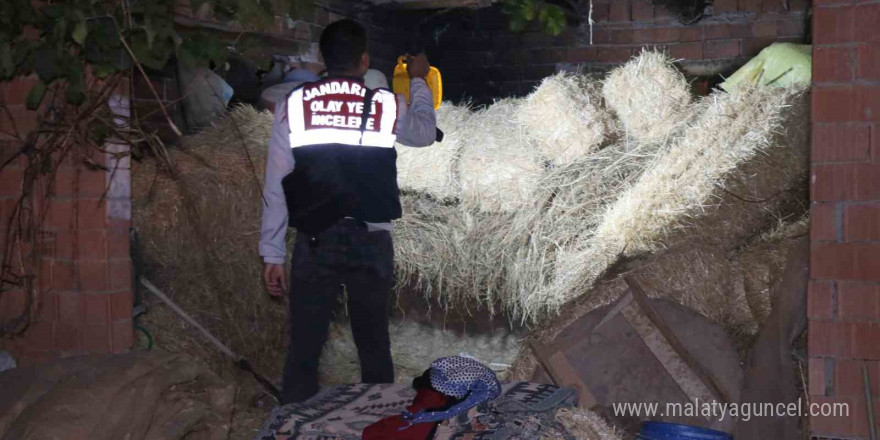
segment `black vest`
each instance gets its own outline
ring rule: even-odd
[[[282,180],[289,213],[289,225],[307,234],[315,235],[347,216],[370,223],[388,222],[401,216],[396,167],[395,132],[398,113],[395,94],[386,89],[368,90],[361,80],[348,78],[328,78],[317,82],[306,84],[292,91],[287,101],[287,116],[290,129],[290,143],[295,162],[294,171]]]

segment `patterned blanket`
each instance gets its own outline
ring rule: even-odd
[[[323,392],[306,402],[281,406],[274,410],[258,435],[256,440],[360,440],[363,429],[373,423],[388,416],[399,414],[410,404],[415,396],[415,390],[408,384],[356,384],[333,387]],[[540,432],[546,432],[548,428],[567,437],[564,429],[554,419],[555,408],[573,405],[577,396],[574,391],[549,385],[521,382],[503,384],[501,396],[493,401],[484,403],[459,416],[440,425],[434,438],[438,440],[514,440],[540,437]]]

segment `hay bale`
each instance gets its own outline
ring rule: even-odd
[[[522,103],[517,110],[515,117],[524,128],[524,133],[533,143],[539,147],[544,158],[560,165],[569,164],[597,150],[607,142],[613,131],[613,121],[610,114],[604,107],[598,83],[591,78],[567,73],[560,73],[544,79],[541,83]]]
[[[626,136],[638,142],[662,142],[671,135],[682,120],[682,115],[691,101],[691,96],[687,82],[665,54],[659,52],[646,50],[622,66],[611,71],[603,83],[602,92],[607,106],[614,111]]]
[[[398,319],[392,321],[389,327],[396,380],[399,383],[407,383],[424,372],[437,357],[465,354],[476,358],[494,370],[503,378],[519,352],[520,346],[518,336],[508,330],[500,329],[492,333],[465,333],[443,328],[430,323],[422,323],[409,319]],[[337,322],[332,325],[329,339],[321,358],[322,384],[333,384],[356,383],[360,381],[360,373],[357,350],[352,337],[350,326],[347,322]]]
[[[423,192],[439,199],[456,199],[460,192],[460,184],[458,174],[458,161],[462,150],[471,140],[474,130],[471,125],[472,113],[468,105],[459,106],[446,102],[436,111],[437,126],[444,131],[444,141],[424,148],[412,148],[397,144],[397,166],[399,187],[403,190]]]
[[[665,155],[658,159],[636,184],[625,191],[609,209],[593,233],[582,237],[558,258],[553,281],[538,297],[563,298],[586,290],[604,271],[621,258],[631,258],[670,247],[695,238],[704,239],[727,251],[771,222],[775,211],[789,204],[796,195],[790,190],[804,186],[809,147],[807,140],[808,114],[804,89],[777,89],[761,88],[711,95],[699,104],[699,117],[692,121]]]
[[[472,131],[469,141],[463,149],[459,167],[460,173],[463,204],[481,211],[498,212],[508,212],[516,210],[522,203],[528,200],[544,168],[539,149],[525,138],[522,127],[512,117],[522,103],[522,99],[503,99],[482,110],[475,112],[471,117]]]
[[[271,114],[245,106],[236,108],[212,126],[195,135],[183,137],[183,148],[167,150],[174,172],[162,168],[156,160],[135,161],[132,171],[133,223],[139,232],[142,256],[150,279],[221,340],[254,364],[257,369],[270,377],[280,375],[285,351],[286,311],[266,295],[262,282],[262,263],[256,254],[262,208],[261,189],[268,140],[273,118]],[[226,371],[229,361],[209,348],[205,354],[210,365],[217,371]],[[153,329],[157,340],[170,340],[162,334],[180,326],[163,326],[160,321]],[[193,350],[174,341],[169,343],[171,350]],[[192,334],[191,345],[205,345],[198,334]],[[166,321],[174,321],[176,317],[169,314]],[[191,331],[181,327],[180,333]]]
[[[500,285],[503,278],[505,251],[503,237],[507,234],[510,222],[506,214],[480,212],[458,204],[446,204],[418,195],[406,195],[401,199],[404,213],[400,220],[396,221],[393,233],[395,248],[395,258],[398,289],[411,285],[445,309],[454,308],[485,308],[492,314],[503,300]]]

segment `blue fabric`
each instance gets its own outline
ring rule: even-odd
[[[319,80],[320,78],[312,72],[308,70],[301,68],[296,68],[286,73],[282,81],[286,83],[291,82],[314,82]]]
[[[404,419],[411,424],[440,421],[449,419],[465,412],[481,403],[497,398],[501,393],[501,385],[493,371],[474,359],[458,356],[439,358],[432,363],[429,371],[430,381],[433,388],[446,395],[464,400],[444,411],[419,412],[415,414],[404,412]]]

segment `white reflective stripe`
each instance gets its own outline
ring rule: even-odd
[[[294,148],[312,145],[329,144],[361,145],[374,147],[393,148],[396,138],[394,132],[397,116],[397,102],[396,97],[392,92],[385,90],[377,90],[372,102],[382,102],[382,114],[379,123],[381,128],[380,132],[368,131],[363,132],[363,137],[360,130],[334,128],[332,127],[305,129],[305,118],[303,102],[303,89],[298,89],[290,95],[287,108],[290,131],[290,146]]]

